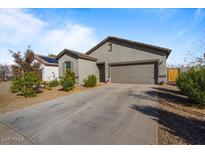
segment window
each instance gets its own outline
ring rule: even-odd
[[[63,66],[64,65],[63,67],[64,69],[64,73],[69,70],[72,71],[73,71],[73,62],[69,61],[65,61],[67,62],[64,62]]]
[[[109,45],[109,47],[108,51],[111,52],[112,50],[112,44],[111,43],[107,45]]]

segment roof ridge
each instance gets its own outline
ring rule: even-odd
[[[73,52],[87,56],[89,56],[83,53],[78,51],[65,48],[64,50],[67,50],[69,53],[69,51]]]
[[[145,43],[141,42],[128,39],[126,39],[114,36],[108,36],[109,39],[117,39],[126,41],[139,44],[150,46],[158,48],[165,50],[171,50],[171,49],[159,46],[148,43]]]
[[[91,60],[95,61],[98,59],[95,58],[80,52],[65,48],[65,49],[60,52],[56,57],[56,59],[58,59],[67,52],[68,53],[72,54],[78,57],[79,58]]]
[[[88,55],[89,54],[102,45],[108,41],[113,39],[114,40],[122,41],[128,43],[129,43],[140,46],[145,46],[145,47],[157,49],[167,53],[167,55],[168,57],[171,51],[171,49],[158,46],[150,44],[148,44],[140,42],[134,41],[127,39],[122,38],[114,36],[109,36],[107,37],[99,43],[93,47],[84,54]]]

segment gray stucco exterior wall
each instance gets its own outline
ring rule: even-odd
[[[167,56],[165,52],[162,52],[156,49],[147,48],[143,47],[138,47],[121,43],[113,41],[109,41],[111,42],[107,42],[102,45],[94,51],[88,55],[98,59],[97,63],[98,62],[105,62],[105,71],[106,77],[105,75],[106,80],[110,80],[109,71],[109,63],[115,63],[139,61],[148,60],[158,59],[159,60],[158,67],[158,82],[165,81],[163,82],[167,82],[167,77],[166,62]],[[112,44],[112,51],[109,51],[109,44]]]
[[[87,79],[87,76],[92,74],[96,75],[96,76],[99,82],[99,74],[97,66],[95,61],[88,60],[75,57],[73,57],[67,54],[64,54],[63,56],[59,58],[58,62],[59,72],[59,77],[62,77],[64,73],[63,70],[64,72],[63,68],[64,62],[69,61],[71,61],[73,64],[73,72],[75,73],[76,77],[76,83],[81,84],[83,84],[83,81],[86,77]]]
[[[95,61],[92,61],[83,59],[79,59],[79,68],[78,66],[79,70],[79,84],[83,84],[83,80],[88,77],[88,75],[94,74],[95,75],[96,75],[98,82],[99,80],[99,74],[97,66]]]
[[[76,77],[76,83],[80,82],[79,81],[79,65],[78,58],[72,57],[66,54],[64,54],[64,55],[60,57],[58,61],[59,73],[59,77],[62,77],[64,75],[64,71],[63,68],[64,62],[69,61],[71,61],[73,64],[73,72],[75,73]]]

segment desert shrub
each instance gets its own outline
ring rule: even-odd
[[[75,73],[71,71],[66,71],[66,72],[62,78],[61,77],[60,83],[62,87],[62,88],[64,91],[68,91],[73,89],[75,84]]]
[[[10,89],[12,93],[16,93],[20,91],[22,86],[22,79],[19,77],[15,77],[12,81],[10,88]]]
[[[49,82],[49,83],[51,87],[55,87],[59,85],[59,81],[56,79]]]
[[[97,77],[93,74],[91,75],[90,75],[87,77],[88,78],[83,80],[85,88],[86,87],[95,87],[97,83]]]
[[[39,87],[40,82],[38,78],[35,73],[29,72],[27,73],[26,73],[21,77],[15,77],[12,81],[11,86],[10,88],[13,93],[18,93],[18,92],[22,95],[26,97],[31,97],[36,95],[36,91],[35,90],[38,85]]]
[[[55,87],[59,85],[59,81],[56,79],[48,82],[46,81],[41,82],[42,86],[43,84],[44,89],[51,90],[53,86],[54,87]]]
[[[203,66],[199,67],[194,69],[193,68],[186,72],[181,73],[180,77],[177,79],[176,83],[182,93],[190,98],[191,101],[189,102],[194,103],[200,105],[205,105],[205,67]]]
[[[51,86],[50,82],[43,81],[42,83],[44,88],[44,89],[49,90],[51,90]]]

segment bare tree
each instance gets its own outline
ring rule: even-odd
[[[10,65],[4,64],[0,64],[0,78],[4,80],[10,77],[11,75],[11,69]]]
[[[188,67],[199,66],[203,66],[205,65],[205,31],[204,31],[202,36],[199,38],[194,42],[193,43],[195,46],[197,51],[201,50],[204,51],[204,53],[202,55],[198,56],[196,56],[196,52],[190,51],[188,51],[185,60],[184,58],[184,62]]]
[[[205,51],[205,30],[202,31],[203,35],[200,35],[202,36],[198,38],[194,43],[195,46],[199,49],[201,49]]]
[[[193,52],[189,51],[188,50],[186,58],[184,59],[184,63],[185,63],[187,67],[200,66],[201,66],[205,65],[205,60],[204,55],[199,56],[195,56],[197,55]]]
[[[179,68],[183,66],[180,64],[167,64],[167,67],[170,68]]]

